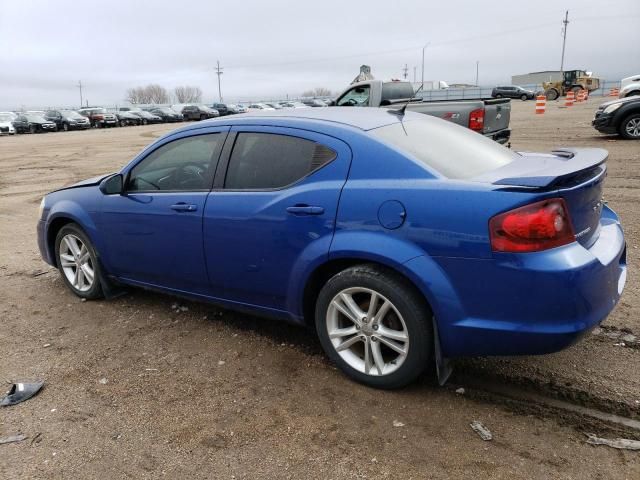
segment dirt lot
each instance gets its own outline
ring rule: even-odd
[[[350,382],[325,359],[312,332],[139,290],[112,301],[82,302],[67,290],[55,271],[40,260],[35,241],[36,211],[42,195],[53,188],[118,168],[154,138],[175,127],[165,125],[0,138],[0,381],[7,384],[16,380],[45,379],[48,385],[34,400],[0,410],[0,438],[21,432],[30,437],[24,442],[0,446],[0,478],[408,478],[538,478],[543,479],[640,478],[640,453],[586,445],[584,432],[596,427],[556,412],[524,408],[437,387],[429,376],[405,390],[390,392],[375,391]],[[541,357],[471,359],[455,362],[458,375],[523,386],[631,417],[640,418],[640,340],[622,339],[624,335],[640,335],[640,308],[637,249],[640,242],[640,143],[599,136],[589,125],[599,99],[592,98],[587,105],[575,105],[570,111],[551,104],[545,116],[535,116],[533,102],[513,102],[512,143],[514,149],[547,151],[556,146],[599,146],[611,151],[605,198],[622,217],[628,241],[629,280],[622,301],[601,329],[565,352]],[[493,442],[483,442],[468,426],[474,420],[480,420],[495,434]],[[633,435],[604,426],[597,433]]]

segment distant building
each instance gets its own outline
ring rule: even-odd
[[[557,81],[561,80],[562,76],[560,71],[542,71],[538,72],[534,72],[526,74],[512,76],[512,85],[522,85],[541,84],[542,82]]]
[[[362,65],[360,68],[360,72],[351,83],[353,84],[356,83],[369,80],[374,80],[374,76],[371,73],[371,67],[366,65]]]

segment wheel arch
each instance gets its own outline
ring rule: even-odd
[[[77,211],[80,207],[76,204],[72,202],[60,202],[68,205],[57,206],[56,211],[50,213],[47,221],[46,236],[46,246],[50,258],[54,261],[57,267],[58,261],[55,254],[55,242],[58,232],[66,225],[73,223],[79,227],[91,241],[99,258],[99,242],[97,242],[96,227],[93,221],[88,213],[81,210]]]

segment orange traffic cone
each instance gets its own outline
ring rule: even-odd
[[[570,107],[574,105],[575,100],[575,96],[573,91],[569,91],[566,96],[565,105],[565,107]]]
[[[536,98],[535,113],[538,114],[543,114],[545,113],[546,105],[546,96],[544,95],[538,95]]]

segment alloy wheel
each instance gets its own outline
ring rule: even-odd
[[[352,368],[367,375],[380,376],[391,374],[399,368],[407,357],[409,349],[409,333],[404,319],[392,302],[377,291],[361,287],[343,289],[331,300],[326,316],[326,326],[329,338],[338,355]]]
[[[59,260],[64,274],[70,284],[77,290],[81,292],[85,292],[91,289],[95,280],[95,271],[89,250],[82,240],[73,234],[67,234],[60,240],[59,255]]]
[[[633,118],[627,122],[625,126],[625,130],[628,135],[632,137],[640,137],[640,118]]]

